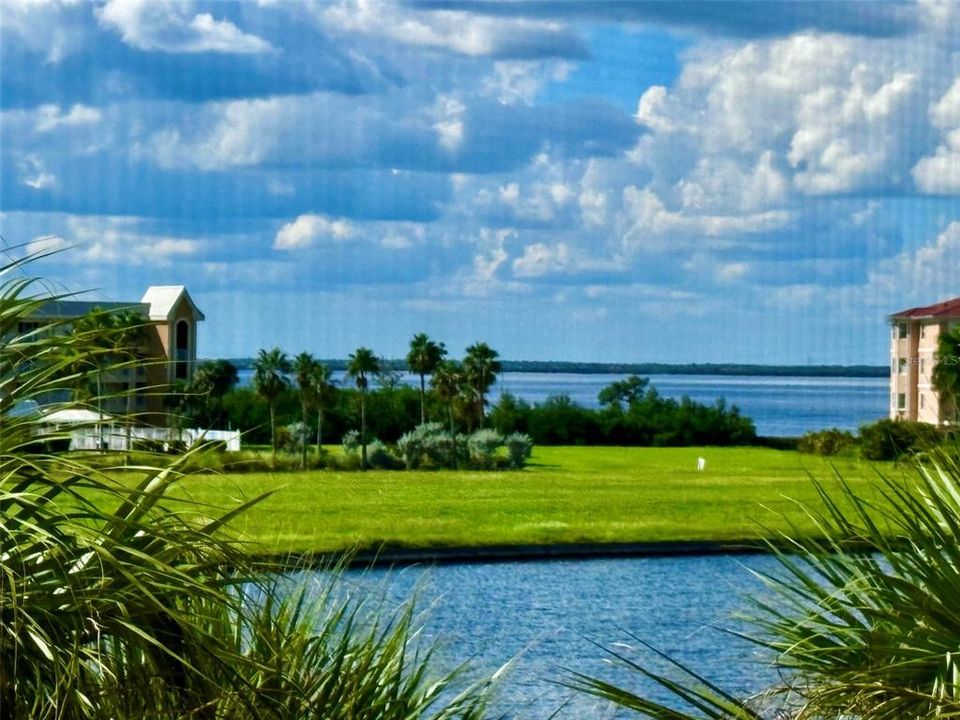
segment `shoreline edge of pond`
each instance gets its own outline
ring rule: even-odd
[[[738,540],[710,541],[698,540],[692,541],[541,544],[432,547],[384,547],[377,550],[365,549],[353,551],[287,553],[282,555],[266,555],[259,558],[268,564],[278,564],[283,567],[306,568],[322,568],[334,566],[354,568],[376,568],[424,564],[437,565],[458,564],[535,562],[557,560],[673,557],[715,555],[754,555],[797,551],[796,544],[755,538]],[[847,549],[869,551],[873,549],[861,543],[844,543]]]

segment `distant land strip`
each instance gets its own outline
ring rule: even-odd
[[[502,365],[503,372],[638,375],[693,375],[803,377],[886,377],[890,374],[888,366],[858,365],[775,365],[716,363],[688,363],[682,364],[660,363],[595,363],[560,361],[517,361],[503,360]],[[334,371],[345,371],[347,362],[343,359],[328,359],[322,361]],[[253,358],[231,358],[231,362],[240,369],[253,369]],[[387,360],[391,370],[407,370],[407,365],[403,359]]]

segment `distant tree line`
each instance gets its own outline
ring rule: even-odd
[[[412,339],[404,367],[419,376],[416,388],[401,383],[395,366],[381,360],[367,347],[358,348],[344,364],[348,383],[334,384],[329,366],[304,352],[292,359],[278,349],[261,351],[254,364],[253,386],[238,387],[236,366],[225,360],[206,362],[197,369],[192,385],[184,390],[181,408],[188,421],[210,427],[244,430],[249,443],[271,442],[275,449],[290,441],[286,428],[295,422],[320,445],[324,437],[329,442],[340,442],[350,431],[357,431],[363,466],[367,464],[367,442],[373,439],[394,444],[414,428],[431,422],[443,424],[452,438],[488,427],[505,437],[526,433],[536,444],[637,445],[752,444],[756,439],[754,422],[721,399],[708,406],[685,397],[679,400],[662,397],[645,377],[630,376],[605,388],[599,395],[600,409],[585,408],[562,394],[533,405],[506,392],[491,406],[489,393],[502,369],[497,352],[484,343],[471,344],[461,362],[448,358],[445,346],[420,333]],[[306,440],[297,443],[306,464]]]
[[[491,425],[502,434],[517,432],[528,433],[536,444],[634,445],[639,446],[739,445],[755,443],[757,437],[753,420],[741,414],[736,406],[728,407],[722,398],[711,405],[696,402],[687,397],[676,400],[661,396],[645,377],[630,376],[606,387],[599,394],[600,409],[586,408],[574,402],[566,395],[551,396],[541,403],[531,404],[508,393],[504,393],[490,414]]]
[[[810,377],[887,377],[890,369],[885,365],[773,365],[726,363],[611,363],[560,361],[529,361],[501,360],[502,372],[511,372],[635,375],[710,375],[735,376]],[[395,371],[412,370],[404,359],[380,359],[381,364]],[[334,371],[346,371],[347,361],[342,359],[329,359],[321,361]],[[251,357],[229,360],[240,369],[252,369],[255,361]]]

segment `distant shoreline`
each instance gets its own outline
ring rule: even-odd
[[[776,377],[852,377],[875,378],[886,377],[890,374],[888,366],[854,365],[770,365],[725,363],[691,363],[683,364],[661,363],[596,363],[561,361],[517,361],[503,360],[502,365],[503,372],[516,373],[550,373],[640,375],[700,375]],[[252,369],[253,358],[232,358],[228,360],[242,370]],[[338,359],[322,360],[332,370],[341,371],[346,369],[346,360]],[[391,369],[406,370],[404,360],[390,360]]]

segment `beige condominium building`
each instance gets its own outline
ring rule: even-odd
[[[20,324],[19,331],[26,332],[55,322],[59,328],[68,328],[72,320],[96,310],[109,312],[132,311],[143,317],[144,327],[137,352],[144,361],[140,368],[110,371],[104,379],[105,394],[121,393],[128,390],[139,390],[133,409],[143,421],[153,424],[164,424],[167,412],[164,406],[164,394],[169,387],[179,381],[187,382],[191,379],[197,358],[197,323],[205,319],[184,286],[150,286],[139,302],[103,302],[68,300],[54,300],[46,303]],[[125,400],[115,400],[114,404],[105,406],[106,411],[123,412]]]
[[[940,333],[960,323],[960,297],[928,306],[912,308],[893,314],[889,318],[892,327],[890,381],[890,418],[917,421],[935,424],[944,424],[952,414],[951,410],[943,406],[932,382],[933,369],[937,360],[937,346]]]

